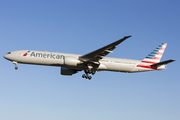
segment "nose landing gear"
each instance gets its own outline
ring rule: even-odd
[[[13,64],[15,64],[15,70],[17,70],[18,69],[17,64],[17,62],[15,61],[13,61]]]
[[[19,68],[16,66],[15,69],[16,70]]]

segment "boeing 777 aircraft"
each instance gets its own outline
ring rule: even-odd
[[[167,68],[166,65],[167,64],[174,61],[173,59],[161,62],[160,61],[161,58],[167,45],[167,43],[163,43],[161,44],[153,51],[146,57],[142,60],[137,60],[125,59],[106,57],[105,56],[112,52],[116,47],[119,44],[131,36],[125,36],[125,37],[99,49],[84,55],[75,54],[59,53],[45,51],[25,50],[21,50],[9,52],[5,55],[4,54],[4,58],[11,61],[15,64],[15,69],[18,70],[17,63],[30,64],[41,65],[54,66],[61,67],[61,75],[72,75],[78,72],[79,71],[83,71],[86,73],[82,75],[82,77],[90,80],[92,78],[89,74],[95,75],[94,74],[98,71],[107,71],[124,72],[129,73],[138,72],[149,71],[165,69]]]

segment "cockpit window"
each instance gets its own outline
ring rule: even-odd
[[[11,54],[11,52],[6,53],[9,54]]]

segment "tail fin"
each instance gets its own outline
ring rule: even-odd
[[[167,45],[167,43],[163,43],[161,44],[153,51],[146,57],[143,59],[144,60],[140,62],[153,64],[160,62],[162,56]]]

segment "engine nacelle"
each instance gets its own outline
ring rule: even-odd
[[[77,73],[77,71],[75,70],[63,67],[61,67],[61,75],[71,75]]]
[[[64,64],[70,66],[77,66],[78,62],[79,63],[81,62],[75,57],[65,56],[64,60]]]

